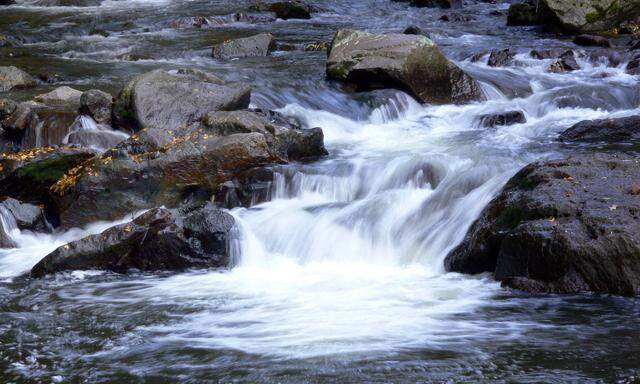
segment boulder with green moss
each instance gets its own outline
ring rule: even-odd
[[[477,82],[444,56],[436,44],[425,36],[401,34],[375,34],[354,30],[344,29],[337,32],[330,47],[326,68],[328,78],[341,81],[355,85],[360,90],[367,90],[385,88],[394,88],[407,92],[422,102],[436,104],[463,103],[483,99],[483,94]]]
[[[564,30],[571,33],[579,33],[611,31],[620,27],[629,22],[637,22],[640,15],[640,2],[629,0],[540,0],[550,11],[554,18],[548,18],[548,22],[556,23]]]

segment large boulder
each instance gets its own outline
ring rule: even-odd
[[[271,33],[262,33],[253,36],[228,40],[216,45],[212,49],[212,57],[218,59],[225,60],[248,57],[261,57],[268,56],[276,47],[275,39]]]
[[[12,66],[0,66],[0,92],[6,92],[14,89],[34,87],[37,83],[36,84],[36,80],[27,73],[16,67]]]
[[[252,168],[310,157],[317,157],[325,154],[321,129],[302,130],[275,112],[251,111],[217,112],[207,114],[201,126],[179,135],[158,129],[145,129],[102,155],[67,173],[52,189],[56,198],[61,225],[66,228],[81,226],[97,220],[110,220],[119,218],[130,212],[163,205],[171,208],[181,206],[187,201],[207,200],[219,190],[225,182],[233,179],[239,174]]]
[[[557,24],[567,32],[576,33],[607,31],[618,27],[626,21],[634,21],[640,14],[640,2],[636,1],[606,0],[576,0],[572,1],[562,0],[542,0],[542,2],[549,10],[553,16],[547,19],[547,22]]]
[[[174,71],[156,70],[139,76],[127,84],[118,96],[113,108],[113,122],[115,126],[129,131],[136,132],[144,128],[158,129],[166,131],[178,131],[202,119],[205,114],[211,111],[224,110],[233,110],[247,108],[250,102],[251,88],[244,84],[227,82],[211,74],[193,70],[186,69]]]
[[[560,135],[559,140],[566,142],[586,142],[609,143],[636,143],[640,142],[640,115],[613,119],[589,120],[580,122],[566,130]]]
[[[526,166],[511,179],[500,194],[488,206],[473,225],[463,242],[446,257],[445,266],[448,271],[467,273],[493,272],[495,278],[507,286],[531,292],[571,293],[589,291],[625,295],[634,295],[640,293],[640,184],[640,160],[631,155],[611,153],[588,153],[573,156],[565,160],[542,161]]]
[[[111,125],[111,116],[113,104],[113,97],[108,93],[95,89],[93,90],[89,90],[82,93],[80,99],[80,107],[79,112],[84,115],[86,115],[94,119],[98,124]]]
[[[361,91],[380,88],[395,88],[408,92],[423,102],[437,104],[464,103],[484,98],[482,92],[477,82],[444,56],[434,42],[424,36],[401,34],[374,34],[356,30],[342,29],[337,32],[328,53],[327,68],[327,77],[356,85]]]
[[[543,12],[541,11],[540,6],[533,1],[526,1],[524,2],[511,4],[508,11],[507,22],[507,26],[523,26],[544,24]]]
[[[181,270],[189,268],[215,268],[228,266],[230,261],[230,242],[232,238],[235,222],[232,216],[210,205],[206,205],[183,216],[178,212],[162,208],[155,208],[143,214],[131,222],[113,227],[100,234],[93,235],[60,247],[37,263],[31,270],[32,277],[41,277],[45,275],[62,271],[79,270],[108,270],[118,272],[125,272],[131,269],[146,271],[173,270]]]

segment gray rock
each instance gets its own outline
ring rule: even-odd
[[[68,106],[76,109],[80,107],[80,99],[82,95],[82,92],[67,86],[59,87],[48,93],[39,95],[34,98],[34,100],[40,103],[47,105],[55,106],[59,105]]]
[[[505,126],[516,124],[525,123],[526,119],[522,111],[507,111],[507,112],[495,114],[489,114],[480,116],[480,121],[482,126],[486,127]]]
[[[212,56],[217,59],[226,60],[237,58],[254,57],[262,57],[267,56],[276,48],[275,39],[269,32],[260,34],[244,38],[240,38],[226,41],[214,46],[212,50]]]
[[[492,67],[499,67],[508,65],[512,62],[516,52],[509,48],[499,50],[492,50],[489,57],[488,61],[488,65]]]
[[[624,21],[633,21],[636,17],[640,16],[640,3],[636,1],[600,0],[578,0],[574,1],[558,0],[541,0],[550,11],[553,17],[547,18],[547,22],[556,23],[563,29],[568,32],[575,33],[584,33],[604,31],[610,30],[621,25]]]
[[[199,122],[206,113],[219,110],[232,110],[248,108],[252,88],[244,84],[226,82],[210,74],[194,70],[185,69],[177,71],[156,70],[139,76],[130,82],[119,94],[113,107],[114,126],[135,132],[145,128],[154,128],[166,131],[176,131],[184,129],[194,123]]]
[[[36,80],[31,76],[27,73],[18,68],[13,66],[5,67],[0,66],[0,92],[6,92],[14,89],[34,87],[36,84]]]
[[[542,292],[569,293],[588,291],[634,296],[640,292],[640,202],[640,161],[636,156],[612,153],[588,153],[573,156],[565,160],[542,161],[526,166],[509,181],[499,196],[492,201],[473,225],[463,242],[446,257],[445,264],[447,270],[465,273],[493,272],[496,279],[511,287],[537,293]]]
[[[562,142],[587,142],[610,143],[637,143],[640,139],[640,116],[631,116],[622,118],[612,119],[590,120],[579,122],[563,132],[559,138]]]
[[[454,103],[459,104],[484,98],[478,83],[446,58],[432,41],[423,36],[399,34],[375,34],[359,31],[343,29],[337,32],[332,43],[327,62],[327,74],[328,78],[353,84],[362,90],[385,88],[395,88],[408,92],[423,102],[438,104]]]
[[[32,277],[40,277],[57,272],[75,270],[107,270],[124,273],[132,269],[146,271],[183,270],[189,268],[216,268],[229,266],[230,257],[230,242],[232,238],[235,222],[232,216],[209,205],[188,213],[183,217],[180,213],[162,208],[155,208],[145,213],[131,222],[111,228],[100,234],[90,236],[63,246],[48,255],[32,268]]]
[[[572,40],[576,45],[585,46],[595,46],[607,48],[611,48],[611,44],[609,40],[601,36],[591,35],[582,34],[582,35],[577,36]]]
[[[41,207],[30,204],[22,203],[19,201],[12,198],[8,198],[0,203],[0,206],[4,207],[14,218],[19,229],[24,230],[30,230],[40,232],[50,231],[51,227],[47,221],[43,210]]]
[[[113,97],[108,93],[98,90],[89,90],[82,93],[80,100],[80,113],[91,117],[99,124],[111,125],[111,119],[113,103]]]
[[[286,1],[276,2],[271,4],[267,6],[267,10],[275,13],[277,18],[285,20],[292,19],[311,19],[311,13],[315,10],[311,6],[301,1],[295,0],[293,1]]]
[[[575,58],[575,55],[573,51],[569,50],[560,56],[558,60],[557,60],[548,67],[547,71],[554,73],[563,73],[581,69]]]

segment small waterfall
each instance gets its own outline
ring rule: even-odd
[[[80,115],[75,121],[70,128],[69,132],[62,141],[63,144],[76,144],[91,148],[101,152],[110,148],[127,139],[129,135],[121,131],[117,131],[108,126],[97,124],[90,116]]]

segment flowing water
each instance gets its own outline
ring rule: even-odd
[[[0,65],[15,64],[30,72],[56,74],[64,84],[80,89],[98,88],[115,93],[129,77],[156,68],[194,67],[253,84],[252,106],[275,109],[299,119],[306,127],[322,126],[330,156],[318,162],[278,167],[268,203],[233,210],[241,236],[233,243],[234,265],[229,270],[158,274],[65,273],[35,281],[21,275],[52,249],[91,233],[97,233],[116,223],[99,223],[65,233],[41,234],[18,231],[0,212],[3,225],[20,248],[0,252],[0,381],[21,383],[52,382],[189,382],[349,383],[364,382],[633,382],[640,377],[640,307],[636,299],[593,295],[535,296],[502,289],[489,275],[466,276],[444,272],[443,258],[459,242],[482,209],[518,169],[532,160],[562,156],[572,150],[556,144],[556,135],[579,120],[640,113],[640,79],[623,73],[628,56],[615,60],[590,58],[591,50],[578,60],[583,69],[568,75],[544,72],[550,61],[529,58],[531,48],[571,47],[571,43],[532,29],[504,27],[505,17],[490,16],[490,11],[507,8],[509,3],[488,4],[471,2],[463,12],[475,18],[468,23],[439,22],[443,10],[411,8],[388,0],[353,1],[341,0],[314,1],[322,10],[309,21],[264,21],[264,14],[256,21],[218,25],[251,5],[251,1],[157,0],[104,0],[87,7],[47,6],[57,2],[18,0],[19,5],[1,9],[0,32],[22,38],[26,44],[18,48],[0,48]],[[324,80],[324,52],[276,52],[272,57],[221,62],[209,58],[211,44],[229,37],[268,31],[287,44],[327,41],[338,27],[351,27],[383,32],[400,31],[409,24],[419,25],[464,69],[480,80],[488,101],[464,106],[422,106],[404,94],[390,90],[358,95]],[[510,46],[520,52],[511,66],[496,69],[469,59],[473,54]],[[525,112],[527,123],[488,129],[480,125],[480,115],[515,109]],[[187,16],[206,16],[212,23],[206,28],[172,28],[172,21]],[[101,130],[93,121],[78,121],[77,132]],[[13,94],[24,99],[48,89]]]

